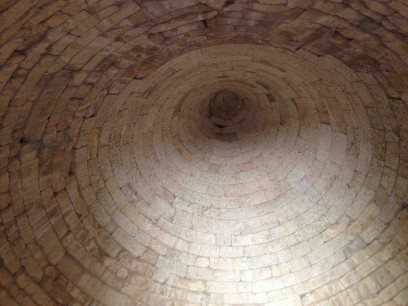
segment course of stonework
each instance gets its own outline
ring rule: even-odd
[[[408,1],[400,0],[0,0],[0,306],[88,305],[92,306],[161,305],[367,305],[408,305]]]

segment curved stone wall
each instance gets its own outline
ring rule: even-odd
[[[408,299],[408,7],[402,0],[256,0],[182,0],[148,1],[107,0],[3,1],[0,5],[0,305],[404,305]]]

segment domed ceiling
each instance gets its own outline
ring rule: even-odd
[[[404,0],[54,0],[1,0],[0,11],[0,305],[280,305],[408,305],[408,3]]]

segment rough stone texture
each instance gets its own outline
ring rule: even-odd
[[[224,304],[265,305],[408,305],[408,3],[404,0],[157,0],[3,0],[0,7],[0,305],[220,305]],[[234,111],[232,117],[209,112],[210,98],[225,90],[245,99]]]

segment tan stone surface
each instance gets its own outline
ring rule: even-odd
[[[401,0],[114,0],[0,0],[0,305],[8,305],[408,305],[408,44],[408,2]],[[217,105],[209,106],[219,92],[234,93],[218,97]]]

